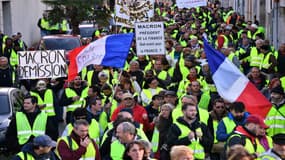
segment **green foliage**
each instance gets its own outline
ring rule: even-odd
[[[102,8],[103,0],[42,0],[43,3],[51,7],[51,8],[52,9],[48,10],[49,16],[49,18],[53,24],[63,21],[61,20],[63,19],[67,19],[73,30],[74,35],[75,34],[79,34],[79,29],[78,27],[81,22],[86,21],[96,22],[99,26],[105,26],[109,25],[110,13],[110,12],[107,8],[103,7]]]

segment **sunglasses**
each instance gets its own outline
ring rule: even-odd
[[[216,109],[221,109],[225,108],[225,106],[215,106]]]

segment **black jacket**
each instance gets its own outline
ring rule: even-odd
[[[181,117],[177,119],[177,122],[188,127],[190,130],[195,132],[196,129],[200,127],[201,128],[203,133],[202,138],[200,141],[200,144],[204,147],[205,153],[210,153],[213,141],[213,137],[205,124],[196,120],[190,125]],[[187,145],[191,144],[191,142],[187,136],[179,139],[178,137],[180,136],[181,132],[180,128],[174,123],[170,128],[168,134],[168,138],[167,143],[170,148],[174,145]],[[197,138],[196,136],[195,134],[195,138]]]
[[[13,69],[10,67],[8,67],[4,69],[1,68],[0,71],[0,87],[12,87],[13,85]]]

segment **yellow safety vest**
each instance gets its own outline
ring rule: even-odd
[[[282,160],[281,157],[280,157],[271,151],[273,150],[272,149],[268,150],[268,151],[263,153],[260,155],[259,156],[257,159],[258,160]]]
[[[282,88],[284,89],[285,87],[285,76],[284,76],[280,78]]]
[[[157,76],[159,79],[166,80],[167,76],[167,72],[163,70],[160,72],[159,73]],[[156,73],[155,74],[156,76]]]
[[[204,148],[199,142],[199,140],[195,140],[191,142],[192,143],[187,146],[190,148],[194,151],[194,155],[195,159],[204,159],[205,157],[205,153]],[[177,138],[179,139],[183,138],[188,136],[188,135],[191,131],[188,127],[176,121],[177,122],[173,122],[177,125],[181,132],[180,136]],[[200,130],[202,132],[200,127],[195,130]]]
[[[203,108],[202,109],[208,110],[208,107],[210,102],[210,98],[211,98],[209,94],[210,93],[205,92],[203,93],[202,94],[200,100],[198,104],[199,108]]]
[[[235,124],[234,120],[229,119],[229,117],[224,117],[222,120],[224,124],[226,129],[226,133],[229,134],[233,131],[236,126],[236,122]]]
[[[272,54],[273,56],[272,52],[270,52],[266,54],[263,60],[262,64],[262,68],[264,69],[268,69],[272,64],[273,63],[269,63],[270,57]]]
[[[213,120],[213,124],[214,136],[214,143],[218,143],[217,136],[216,132],[217,132],[218,125],[219,121],[217,120]]]
[[[113,160],[121,160],[123,159],[123,155],[125,150],[125,146],[118,141],[120,140],[116,140],[111,143],[110,155]]]
[[[256,150],[254,146],[249,138],[245,137],[245,143],[244,148],[251,154],[255,154],[256,152]],[[238,134],[235,134],[231,135],[228,139],[228,143],[229,141],[232,137],[233,137],[237,136],[241,138],[242,138],[242,135]]]
[[[84,100],[85,96],[82,94],[83,92],[82,90],[81,96],[80,94],[80,99],[67,106],[67,112],[72,112],[77,108],[86,106],[85,105],[85,98]],[[72,97],[77,96],[77,94],[74,90],[70,88],[66,88],[65,91],[65,95],[66,93],[67,98],[71,98]],[[88,88],[87,86],[85,89]]]
[[[20,160],[35,160],[35,158],[30,154],[26,152],[27,153],[21,152],[20,152],[16,155],[18,156],[22,159]],[[26,156],[25,157],[25,155],[26,155]]]
[[[43,108],[42,111],[43,111],[49,116],[55,116],[55,113],[53,99],[53,93],[51,89],[47,89],[45,92],[44,96],[44,100],[42,99],[38,93],[30,91],[32,92],[29,93],[33,96],[37,97],[38,103],[40,105],[44,104],[47,106]]]
[[[153,133],[151,141],[152,145],[152,151],[153,153],[157,152],[158,148],[159,140],[159,132],[157,128],[158,127],[155,127]]]
[[[67,31],[68,27],[68,25],[67,27],[68,23],[67,20],[62,20],[61,24],[60,25],[62,31]]]
[[[254,47],[251,49],[250,56],[250,66],[253,67],[259,67],[257,68],[261,69],[263,61],[264,55],[265,54],[259,53],[258,52],[258,51],[256,47]]]
[[[96,149],[93,144],[93,142],[92,142],[90,143],[89,143],[86,149],[86,151],[79,160],[94,160],[94,157],[95,159],[97,152],[96,154]],[[61,140],[63,140],[68,146],[73,151],[77,150],[79,147],[79,145],[75,142],[77,141],[73,140],[70,136],[67,136],[59,138],[58,142]],[[58,151],[58,146],[57,148],[57,152],[59,155],[60,157],[60,155]],[[71,141],[71,145],[70,143]],[[60,143],[56,143],[58,144]]]
[[[280,107],[278,111],[275,106],[272,106],[265,119],[265,123],[270,127],[267,130],[267,134],[268,136],[272,136],[276,134],[283,133],[285,133],[285,115],[284,117],[285,109],[285,105],[284,105]],[[282,112],[283,114],[283,115],[281,114]]]
[[[45,30],[49,30],[49,22],[43,18],[41,18],[41,24],[40,22],[41,27],[45,29]]]
[[[49,26],[49,30],[59,30],[60,28],[60,27],[59,23],[57,23]]]
[[[220,35],[224,38],[224,42],[222,48],[228,48],[228,44],[229,42],[228,38],[224,35]],[[216,49],[218,46],[218,40],[216,40],[215,43]]]
[[[16,119],[17,135],[18,141],[20,145],[22,145],[26,143],[32,135],[35,137],[45,134],[47,121],[47,115],[43,112],[39,113],[35,119],[32,128],[30,125],[28,120],[26,116],[27,115],[22,112],[17,112],[16,115]]]
[[[100,114],[99,119],[99,124],[101,127],[104,132],[106,128],[107,128],[108,122],[108,117],[106,112],[104,111]]]
[[[256,142],[257,144],[257,146],[256,153],[261,154],[267,151],[260,143],[260,141],[258,138]],[[273,142],[271,137],[267,136],[266,137],[266,138],[268,142],[269,148],[272,148],[273,146]]]
[[[14,51],[16,50],[12,49],[10,59],[10,64],[14,69],[17,64],[18,66],[18,54]]]
[[[163,88],[158,87],[155,89],[155,93],[153,95],[149,89],[143,89],[142,92],[144,93],[148,100],[148,102],[151,102],[152,96],[157,94],[164,89],[161,89]],[[148,103],[144,102],[143,101],[144,106],[149,105]]]

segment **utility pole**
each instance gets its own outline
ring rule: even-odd
[[[275,48],[278,48],[279,38],[278,33],[279,35],[279,26],[278,28],[279,22],[279,0],[274,0],[273,15],[273,33],[272,38],[273,38],[272,40],[274,41],[272,41]]]

